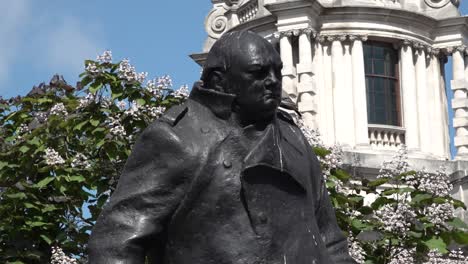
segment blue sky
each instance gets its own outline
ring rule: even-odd
[[[147,71],[150,78],[167,74],[173,77],[175,87],[185,84],[189,84],[198,79],[201,68],[189,58],[189,54],[201,51],[206,35],[204,28],[204,19],[212,5],[210,0],[168,0],[164,1],[146,0],[133,1],[119,0],[88,0],[74,1],[52,0],[43,1],[25,0],[0,0],[0,96],[7,98],[18,95],[24,95],[36,84],[49,81],[53,74],[61,73],[69,83],[74,85],[83,69],[83,61],[87,58],[94,58],[104,50],[112,50],[115,60],[129,58],[138,71]],[[468,2],[461,1],[461,12],[468,15]],[[447,80],[451,80],[451,68],[447,66]]]

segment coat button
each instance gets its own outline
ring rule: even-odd
[[[267,223],[267,219],[268,220],[264,212],[260,212],[258,215],[258,220],[259,218],[260,223],[264,224]]]
[[[226,168],[231,168],[232,167],[232,163],[228,160],[224,160],[223,162],[223,166]]]
[[[206,133],[205,134],[210,132],[210,128],[208,127],[202,127],[201,130],[202,133]]]

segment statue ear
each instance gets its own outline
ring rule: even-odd
[[[205,86],[209,89],[212,89],[221,92],[226,92],[224,91],[225,87],[225,75],[222,71],[218,70],[214,70],[209,74],[208,81]]]

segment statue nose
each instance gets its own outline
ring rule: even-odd
[[[270,72],[264,82],[265,86],[269,86],[276,85],[279,83],[279,80],[274,73],[275,72]]]

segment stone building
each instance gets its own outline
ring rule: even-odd
[[[346,151],[346,163],[356,166],[358,174],[374,177],[385,159],[389,161],[403,143],[407,146],[412,168],[434,171],[444,164],[452,177],[454,185],[453,195],[468,204],[468,83],[465,77],[468,73],[468,18],[460,15],[457,0],[236,0],[212,0],[213,8],[207,16],[205,25],[208,36],[202,53],[191,55],[202,66],[207,50],[225,32],[238,29],[248,29],[260,34],[277,46],[283,61],[283,89],[297,105],[308,126],[319,130],[325,144],[341,144]],[[452,107],[454,111],[453,125],[456,133],[454,140],[457,155],[452,159],[450,149],[448,106],[448,92],[453,93]],[[450,55],[453,62],[453,75],[450,80],[445,80],[445,66]],[[452,92],[446,91],[449,81]]]

